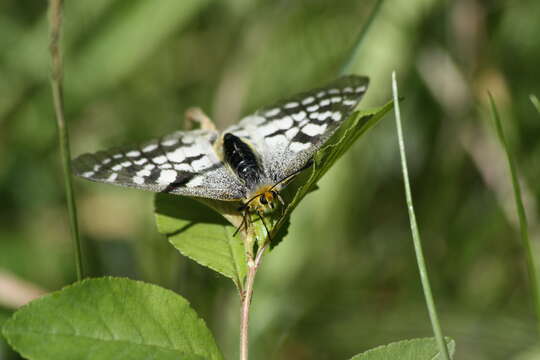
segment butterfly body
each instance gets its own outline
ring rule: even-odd
[[[316,151],[321,148],[355,108],[367,89],[369,81],[367,77],[352,75],[337,79],[324,87],[302,93],[261,109],[220,133],[213,128],[189,131],[179,131],[137,146],[109,150],[83,155],[74,160],[73,169],[78,176],[94,181],[158,192],[229,201],[240,201],[248,212],[265,213],[274,209],[278,201],[283,203],[279,191],[297,174],[307,167]]]

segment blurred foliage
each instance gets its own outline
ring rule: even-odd
[[[459,359],[528,359],[537,338],[507,166],[489,119],[486,91],[494,94],[521,175],[532,240],[539,241],[537,201],[540,194],[540,120],[528,96],[540,93],[539,1],[421,0],[386,0],[365,40],[352,71],[371,76],[371,86],[362,107],[380,106],[390,98],[390,71],[398,70],[405,131],[413,193],[431,279],[445,335],[455,338]],[[222,128],[264,104],[336,77],[375,1],[245,1],[175,0],[149,1],[98,0],[65,2],[65,95],[73,155],[146,139],[181,128],[186,107],[201,105]],[[267,258],[257,278],[252,313],[252,353],[256,359],[342,359],[378,345],[405,338],[432,336],[410,239],[393,121],[385,120],[357,144],[320,182],[320,189],[307,198],[293,214],[288,236]],[[48,75],[49,71],[46,2],[5,0],[0,3],[0,209],[0,269],[52,291],[75,279]],[[227,358],[237,353],[238,298],[229,281],[180,256],[154,228],[151,193],[75,181],[82,235],[88,245],[86,252],[92,275],[121,275],[163,285],[184,295],[215,333]]]

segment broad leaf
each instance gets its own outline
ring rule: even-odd
[[[421,339],[415,339],[396,342],[386,345],[380,346],[353,357],[351,360],[442,360],[443,358],[440,353],[435,338],[423,338]],[[453,358],[455,350],[455,341],[449,338],[445,338],[451,358]]]
[[[190,198],[164,194],[157,194],[155,200],[156,221],[159,232],[167,236],[169,240],[181,253],[202,265],[206,266],[232,279],[236,286],[241,290],[246,271],[246,263],[244,245],[239,235],[232,237],[236,229],[223,217],[202,203]],[[233,206],[234,210],[223,208],[218,210],[223,214],[234,212],[239,205]],[[221,202],[215,202],[215,205]]]
[[[189,198],[162,194],[156,195],[156,220],[159,232],[167,236],[170,242],[184,255],[232,279],[241,291],[246,271],[245,253],[251,253],[253,249],[253,241],[257,241],[260,247],[267,238],[267,228],[274,247],[287,233],[291,213],[306,194],[317,189],[317,182],[354,142],[360,136],[377,123],[392,107],[394,103],[390,102],[384,106],[373,110],[357,111],[352,114],[319,152],[315,155],[313,165],[301,174],[281,192],[287,205],[285,209],[279,209],[264,217],[264,224],[257,216],[253,216],[253,238],[246,239],[243,231],[235,237],[231,236],[243,220],[238,210],[240,203],[203,199],[194,200]],[[231,225],[227,224],[225,218]]]
[[[81,359],[94,360],[127,359],[131,360],[146,359],[174,360],[183,359],[223,359],[209,330],[184,298],[168,290],[149,284],[122,278],[101,278],[86,280],[36,300],[18,310],[4,325],[3,333],[10,345],[27,359],[38,360],[64,360]]]

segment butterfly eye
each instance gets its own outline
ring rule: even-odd
[[[268,202],[263,193],[260,197],[260,203],[264,205],[266,205]]]

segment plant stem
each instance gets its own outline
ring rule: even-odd
[[[82,247],[78,229],[77,214],[72,184],[69,140],[67,126],[64,115],[63,88],[62,84],[63,80],[63,64],[60,47],[62,23],[62,14],[63,0],[50,0],[50,50],[52,63],[51,82],[54,106],[57,122],[60,149],[63,166],[63,172],[66,198],[69,216],[71,235],[75,249],[76,271],[78,281],[82,279],[84,274],[82,256]]]
[[[355,41],[355,45],[347,61],[343,66],[340,72],[343,75],[349,72],[357,57],[362,43],[370,27],[377,15],[381,7],[384,0],[377,0],[369,16],[368,17],[366,22],[357,36]]]
[[[249,346],[249,313],[252,296],[255,277],[258,268],[262,260],[265,251],[268,245],[266,244],[258,250],[254,260],[252,257],[248,261],[248,270],[245,288],[241,298],[241,313],[240,336],[240,360],[248,360]]]
[[[526,213],[522,198],[521,187],[518,178],[515,163],[504,134],[499,114],[492,96],[489,92],[488,94],[492,113],[496,127],[497,134],[504,150],[505,151],[510,172],[514,193],[514,197],[519,221],[520,233],[522,242],[525,252],[526,263],[533,299],[536,314],[538,331],[540,332],[540,290],[538,285],[537,270],[533,253],[533,248],[528,235],[528,229]],[[530,100],[534,103],[533,96]]]
[[[445,341],[443,337],[436,310],[429,281],[427,269],[425,262],[418,228],[415,215],[409,181],[407,163],[403,137],[400,112],[398,91],[395,70],[392,74],[392,86],[396,124],[404,183],[407,206],[409,215],[415,253],[425,298],[432,327],[440,352],[444,360],[450,360],[449,353]]]

